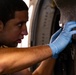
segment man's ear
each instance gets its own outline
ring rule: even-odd
[[[2,21],[0,21],[0,31],[4,30],[3,29],[3,25],[4,26]]]

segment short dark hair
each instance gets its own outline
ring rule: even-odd
[[[4,23],[6,23],[9,19],[13,18],[16,11],[18,11],[27,10],[28,12],[28,7],[27,6],[23,0],[0,0],[0,20]]]

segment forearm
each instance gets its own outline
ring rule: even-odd
[[[40,65],[33,73],[33,75],[52,75],[54,66],[55,64],[56,59],[54,59],[50,57],[50,58],[47,59],[43,61]]]
[[[24,69],[31,66],[32,65],[41,61],[51,56],[52,54],[52,52],[50,48],[48,47],[50,46],[38,46],[38,47],[24,48],[1,48],[0,51],[0,68],[1,72],[6,73],[10,72],[8,73],[10,73],[21,70],[22,69]]]

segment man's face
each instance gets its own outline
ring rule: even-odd
[[[23,10],[25,11],[16,11],[15,14],[15,18],[8,20],[7,22],[0,33],[1,34],[0,37],[3,37],[0,39],[0,43],[5,45],[9,47],[16,47],[18,43],[21,43],[21,40],[25,37],[23,36],[28,34],[27,31],[26,23],[28,19],[28,11],[26,10],[27,11]]]

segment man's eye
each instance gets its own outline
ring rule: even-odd
[[[22,26],[21,22],[20,24],[18,24],[19,27],[23,27]]]

